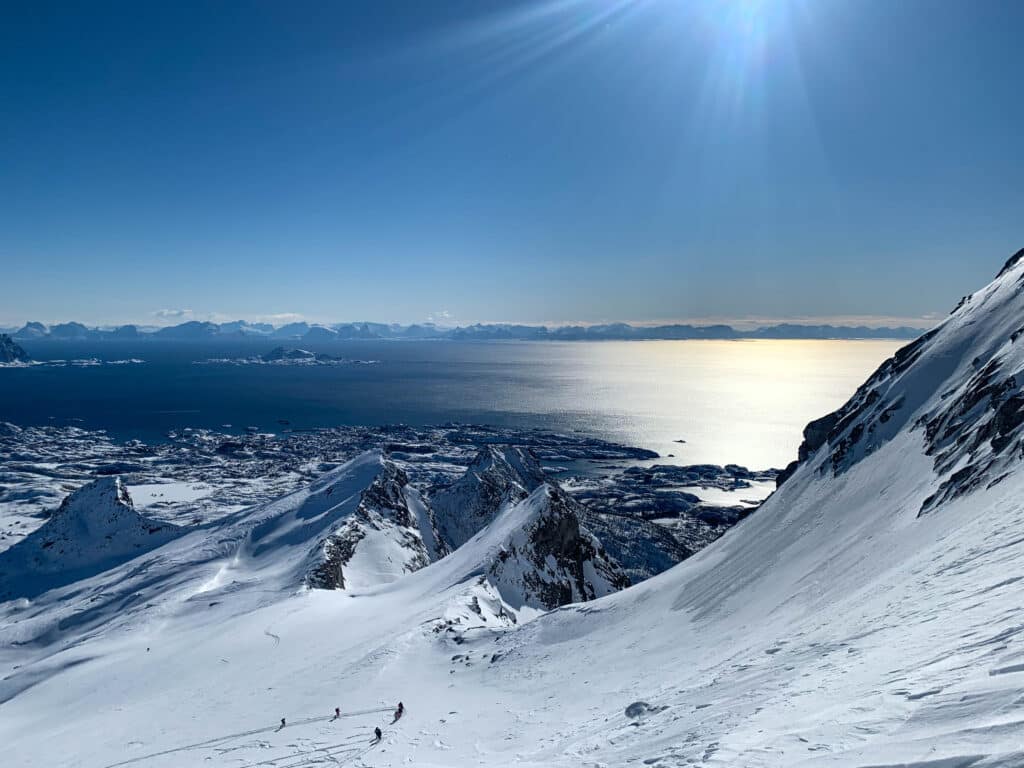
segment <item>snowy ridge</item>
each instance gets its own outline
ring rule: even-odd
[[[939,504],[1006,478],[1024,454],[1019,427],[1024,423],[1024,269],[1023,250],[1012,257],[989,286],[965,298],[941,325],[925,334],[884,363],[841,409],[808,425],[799,460],[806,461],[826,445],[827,458],[816,465],[819,472],[842,473],[906,429],[924,430],[926,453],[934,458],[934,471],[942,481],[937,491],[922,502],[922,514]]]
[[[306,581],[311,587],[325,589],[365,588],[381,582],[391,581],[426,566],[439,556],[439,540],[432,516],[415,489],[410,487],[406,475],[391,462],[371,453],[368,460],[379,463],[380,471],[369,486],[361,492],[358,505],[346,518],[315,545]],[[322,492],[326,496],[332,490],[326,487]]]
[[[584,602],[605,596],[628,586],[629,581],[596,538],[580,523],[584,508],[554,484],[546,484],[539,487],[527,498],[504,514],[514,518],[511,532],[487,569],[488,578],[508,605],[515,609],[526,606],[548,610],[572,603]]]
[[[522,500],[545,481],[545,475],[535,455],[527,448],[508,446],[487,445],[479,452],[463,476],[450,486],[431,495],[430,503],[435,512],[440,535],[451,549],[458,548],[493,520],[498,511],[506,504]]]

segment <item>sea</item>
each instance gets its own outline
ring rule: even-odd
[[[307,430],[338,425],[434,425],[456,422],[584,434],[656,451],[670,464],[735,463],[755,469],[784,466],[795,457],[805,423],[840,407],[871,372],[902,345],[903,341],[791,340],[572,342],[352,341],[311,348],[363,363],[325,366],[236,365],[200,363],[215,358],[236,359],[267,352],[277,344],[272,341],[182,343],[148,341],[24,344],[37,360],[97,358],[101,360],[141,359],[146,362],[132,365],[48,366],[0,369],[0,420],[22,425],[68,425],[105,430],[118,439],[163,440],[172,429],[207,427],[227,432]]]

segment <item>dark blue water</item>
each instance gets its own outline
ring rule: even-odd
[[[167,342],[134,342],[73,343],[48,342],[28,345],[35,360],[90,358],[109,360],[140,358],[146,364],[91,367],[38,367],[0,370],[0,419],[23,425],[68,424],[107,430],[121,438],[160,439],[169,430],[187,426],[218,428],[230,423],[235,432],[251,425],[280,431],[283,420],[294,430],[334,425],[431,424],[456,421],[530,427],[567,426],[566,419],[522,407],[522,402],[572,386],[549,376],[559,359],[542,345],[482,344],[439,342],[351,342],[311,348],[347,358],[380,361],[374,365],[303,366],[194,364],[198,359],[243,357],[268,351],[274,343],[178,344]]]
[[[275,342],[182,343],[147,342],[25,343],[28,353],[38,360],[98,357],[107,360],[142,358],[142,366],[0,368],[0,419],[22,425],[71,424],[108,431],[117,438],[163,439],[169,430],[192,426],[238,431],[250,426],[274,432],[344,425],[408,424],[417,426],[459,422],[582,433],[656,451],[681,463],[740,463],[753,467],[784,466],[795,454],[804,424],[841,405],[872,370],[899,346],[899,342],[795,341],[506,342],[343,342],[313,349],[341,357],[381,361],[376,365],[308,366],[243,365],[195,365],[196,360],[245,357],[270,351]]]

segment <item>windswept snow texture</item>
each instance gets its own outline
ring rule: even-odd
[[[188,534],[76,586],[0,606],[0,734],[5,765],[86,767],[243,765],[444,766],[786,766],[833,768],[1019,768],[1024,762],[1024,480],[1014,399],[1021,376],[1024,261],[1017,259],[991,285],[969,298],[936,330],[889,361],[835,416],[810,429],[801,462],[762,508],[680,565],[629,589],[546,613],[513,607],[505,587],[521,582],[492,567],[511,542],[532,563],[536,526],[557,494],[539,485],[528,498],[510,502],[460,548],[424,568],[355,591],[295,588],[290,571],[275,572],[249,560],[248,515]],[[360,473],[345,489],[380,475],[370,459],[356,459],[345,472]],[[400,699],[407,711],[394,723],[389,712]],[[370,746],[374,725],[384,731],[382,743]],[[293,505],[283,518],[298,524]]]

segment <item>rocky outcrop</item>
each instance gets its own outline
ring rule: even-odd
[[[728,528],[723,525],[720,529],[709,525],[687,526],[687,519],[669,522],[652,522],[632,515],[596,512],[588,509],[581,521],[584,527],[595,535],[602,543],[610,558],[614,560],[632,584],[636,584],[673,567],[718,537]]]
[[[1024,260],[1024,248],[1022,248],[1009,258],[1000,271],[997,276],[997,279],[1002,277],[1018,265],[1018,263]]]
[[[447,552],[440,543],[432,513],[409,483],[406,474],[392,462],[384,460],[378,475],[362,493],[355,509],[314,545],[306,583],[313,589],[344,589],[354,586],[365,586],[376,581],[388,581],[424,567]]]
[[[629,580],[594,535],[580,523],[586,510],[555,484],[543,484],[506,514],[522,516],[487,568],[487,578],[497,589],[503,600],[514,608],[529,607],[548,610],[571,603],[592,600],[629,586]]]
[[[799,448],[797,460],[786,467],[776,480],[779,487],[804,463],[824,446],[829,446],[831,470],[835,473],[840,472],[852,462],[876,449],[881,436],[894,434],[896,429],[883,427],[900,411],[903,417],[898,422],[901,426],[909,416],[906,399],[900,392],[899,383],[907,372],[912,370],[930,346],[939,329],[933,329],[899,350],[877,369],[841,409],[809,423],[804,430],[804,439]]]
[[[503,506],[524,499],[545,480],[545,474],[533,452],[525,448],[508,446],[488,445],[481,449],[462,477],[453,484],[431,495],[430,502],[437,520],[438,529],[442,539],[451,550],[459,547],[488,525]]]
[[[0,363],[28,362],[30,358],[23,348],[19,345],[7,334],[0,334]]]

